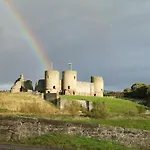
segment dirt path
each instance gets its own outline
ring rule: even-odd
[[[7,144],[0,144],[0,150],[66,150],[68,149],[56,148],[43,147],[31,146],[17,145]]]

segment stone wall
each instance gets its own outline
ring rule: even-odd
[[[71,105],[72,102],[75,101],[78,103],[84,108],[88,110],[91,110],[93,107],[93,102],[91,102],[83,100],[70,100],[62,98],[59,98],[59,94],[55,93],[46,93],[44,97],[44,99],[52,103],[56,106],[57,106],[57,108],[61,109],[65,109],[65,107]]]
[[[85,82],[77,81],[76,95],[80,95],[87,96],[94,95],[94,87],[93,83],[87,82]]]
[[[133,129],[127,129],[119,127],[108,127],[100,125],[92,125],[77,123],[69,123],[62,121],[51,120],[41,119],[22,118],[4,117],[0,117],[0,139],[1,141],[18,140],[22,138],[32,137],[35,136],[39,136],[43,134],[54,133],[64,133],[66,134],[80,136],[90,138],[95,138],[101,140],[112,141],[120,143],[120,144],[125,146],[142,148],[146,149],[150,149],[150,131],[146,131]]]
[[[75,101],[75,102],[79,103],[82,107],[88,110],[92,110],[93,106],[93,103],[88,101],[80,100],[73,100],[63,99],[61,98],[56,100],[57,102],[53,104],[56,104],[59,109],[65,109],[65,106],[71,105],[71,102]]]

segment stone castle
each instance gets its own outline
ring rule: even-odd
[[[69,70],[65,71],[62,72],[62,79],[60,79],[60,72],[56,70],[47,70],[49,71],[45,71],[45,79],[40,79],[36,85],[35,90],[36,91],[47,94],[50,93],[58,93],[62,95],[75,95],[94,96],[98,96],[103,97],[104,87],[104,81],[102,77],[96,76],[91,76],[91,82],[86,82],[78,81],[77,78],[77,72],[73,70]],[[11,89],[11,92],[16,93],[14,92],[27,91],[23,86],[24,78],[22,74],[19,79],[17,79],[14,85]]]

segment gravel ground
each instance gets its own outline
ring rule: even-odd
[[[31,146],[17,145],[7,144],[0,144],[0,150],[68,150],[70,149],[56,148],[43,147]]]

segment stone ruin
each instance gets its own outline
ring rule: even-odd
[[[13,86],[12,85],[10,92],[11,90],[11,93],[26,92],[27,92],[27,89],[25,89],[24,84],[24,78],[23,74],[19,76],[21,77],[19,78],[15,81],[15,82]]]

